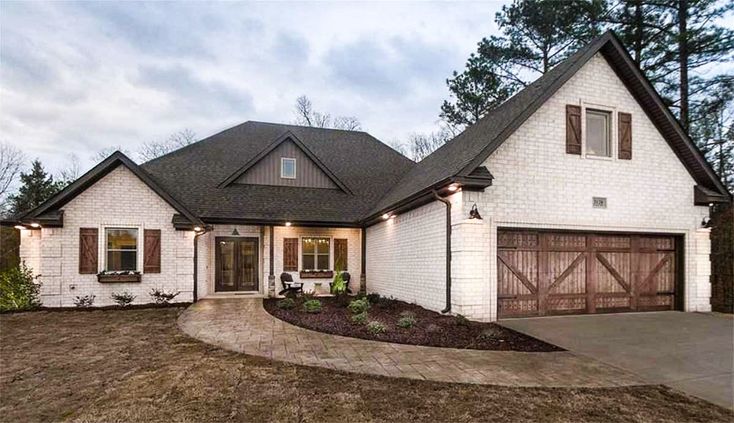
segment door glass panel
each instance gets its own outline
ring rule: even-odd
[[[235,274],[235,256],[234,252],[235,246],[235,241],[219,241],[220,253],[220,277],[219,284],[222,290],[235,290],[236,283]]]
[[[241,241],[240,250],[240,256],[241,270],[239,290],[247,291],[256,290],[257,288],[257,243],[251,240],[247,240],[245,241]]]

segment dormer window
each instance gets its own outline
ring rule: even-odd
[[[281,170],[280,174],[281,178],[288,179],[296,179],[296,158],[281,158]]]

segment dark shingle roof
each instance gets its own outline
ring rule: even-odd
[[[271,221],[283,220],[356,224],[401,176],[416,164],[365,132],[336,130],[249,121],[221,132],[201,141],[146,163],[141,166],[172,195],[179,199],[199,217],[221,219],[245,219]],[[275,141],[289,133],[298,138],[352,193],[331,189],[315,189],[275,186],[233,184],[219,187],[221,183]]]

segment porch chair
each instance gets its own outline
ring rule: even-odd
[[[342,277],[345,284],[346,291],[348,294],[352,294],[352,292],[350,288],[349,289],[349,284],[351,279],[351,275],[347,272],[346,271],[341,273]]]
[[[303,293],[303,282],[294,282],[293,278],[291,274],[286,272],[282,272],[280,276],[281,283],[283,288],[277,295],[282,295],[290,291],[294,292],[296,294]]]

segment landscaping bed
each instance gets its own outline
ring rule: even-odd
[[[284,308],[279,299],[264,299],[264,307],[272,315],[297,326],[321,332],[350,337],[406,344],[466,349],[536,352],[563,351],[563,349],[493,323],[473,322],[459,316],[443,315],[406,302],[370,295],[369,300],[370,305],[366,313],[366,319],[352,319],[357,313],[348,307],[349,301],[339,297],[319,297],[314,299],[302,296],[294,299],[292,308]],[[303,303],[309,300],[321,302],[321,312],[307,312]]]

